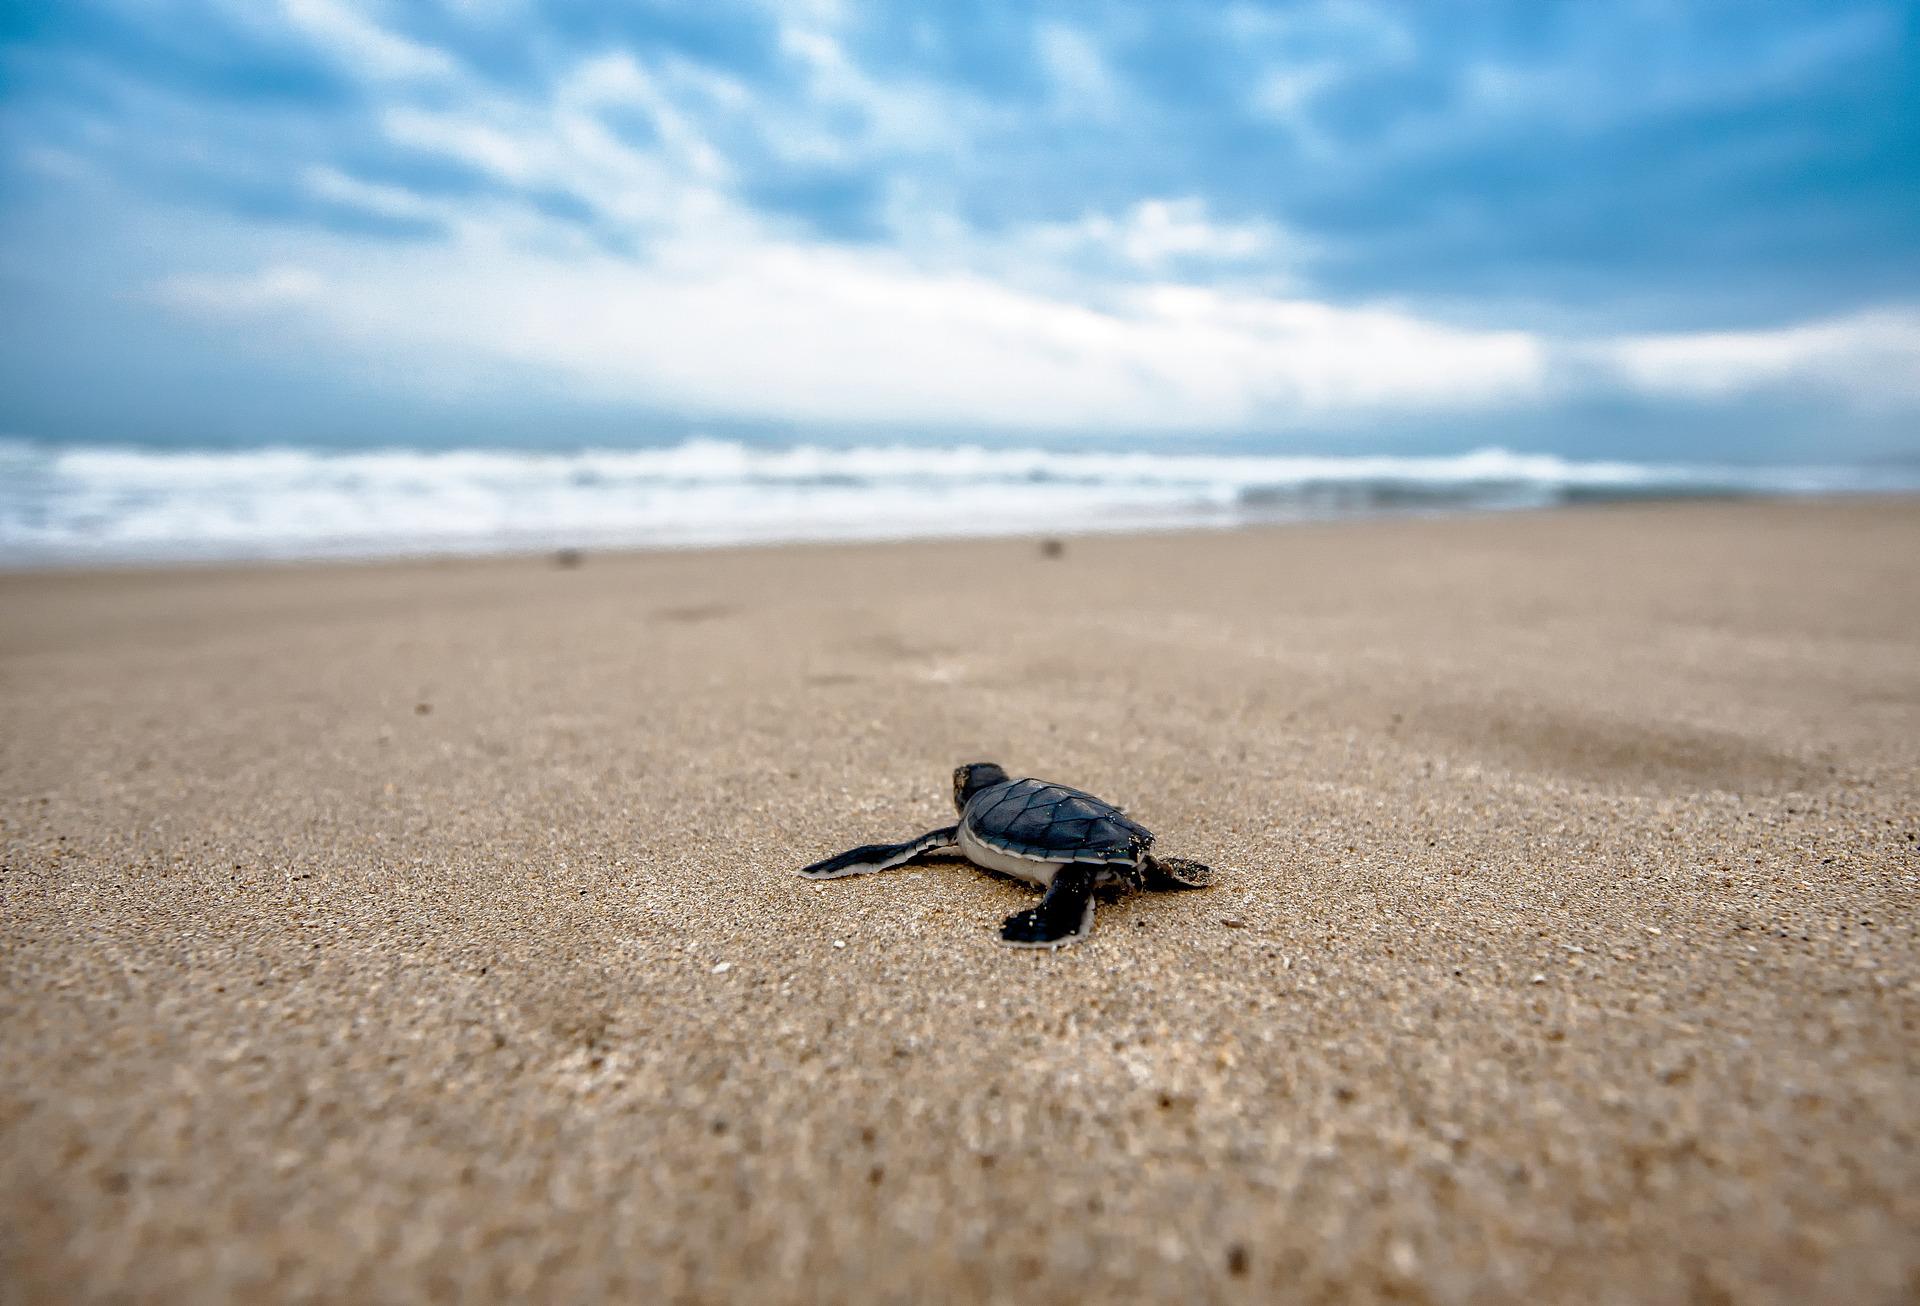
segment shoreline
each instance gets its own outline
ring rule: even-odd
[[[140,557],[136,555],[51,559],[28,562],[0,560],[0,579],[49,575],[64,576],[315,569],[423,565],[428,566],[556,561],[558,555],[573,554],[580,560],[669,555],[901,546],[982,542],[1132,538],[1165,539],[1383,523],[1537,517],[1619,510],[1758,505],[1846,506],[1856,504],[1920,504],[1920,491],[1900,489],[1829,494],[1685,493],[1612,494],[1591,498],[1575,497],[1552,505],[1392,508],[1210,523],[1183,519],[1158,526],[1137,521],[1109,528],[1073,525],[1051,530],[1036,526],[968,532],[857,536],[831,536],[650,543],[617,542],[595,544],[591,539],[559,537],[542,544],[434,548],[394,551]]]
[[[967,538],[1054,532],[1154,531],[1452,511],[1520,511],[1579,503],[1920,492],[1920,469],[1849,464],[1704,464],[1567,457],[1488,446],[1439,454],[1203,452],[1181,446],[1131,450],[901,443],[766,445],[692,438],[675,444],[543,451],[481,448],[341,450],[292,446],[221,451],[99,446],[43,447],[0,442],[0,557],[19,567],[258,558],[515,553],[561,548],[668,547],[840,539]]]

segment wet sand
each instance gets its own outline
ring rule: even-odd
[[[1697,504],[1071,541],[1056,560],[1026,540],[517,560],[0,576],[0,1297],[10,1301],[889,1300],[1098,1298],[1889,1302],[1920,1295],[1920,503]],[[979,757],[1097,791],[1222,873],[1216,889],[1104,903],[1090,943],[1052,956],[998,948],[994,927],[1028,892],[957,864],[809,885],[792,868],[858,842],[904,838],[950,820],[948,770]]]

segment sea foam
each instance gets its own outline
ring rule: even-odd
[[[758,447],[731,441],[695,439],[663,447],[552,452],[457,449],[181,451],[0,441],[0,563],[30,565],[68,562],[362,556],[531,550],[559,546],[660,546],[1217,526],[1363,513],[1542,507],[1583,499],[1720,494],[1793,494],[1898,488],[1882,477],[1845,469],[1736,469],[1568,459],[1489,448],[1447,457],[1303,456],[1078,451],[915,445]]]

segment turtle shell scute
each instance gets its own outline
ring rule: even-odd
[[[1033,779],[1020,779],[982,791],[969,804],[964,818],[977,838],[1020,856],[1130,861],[1138,857],[1154,841],[1151,832],[1125,816],[1118,808],[1086,792]]]

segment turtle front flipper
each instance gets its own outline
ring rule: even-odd
[[[1150,889],[1163,890],[1204,888],[1213,882],[1214,872],[1209,866],[1191,859],[1180,857],[1159,857],[1149,856],[1143,859],[1145,886]]]
[[[1010,946],[1036,948],[1056,948],[1082,940],[1091,934],[1097,873],[1092,866],[1068,865],[1057,870],[1039,906],[1008,916],[1001,929],[1001,940]]]
[[[905,865],[917,859],[951,849],[957,842],[957,826],[949,826],[903,843],[865,845],[809,865],[796,872],[804,878],[824,880],[872,873]]]

